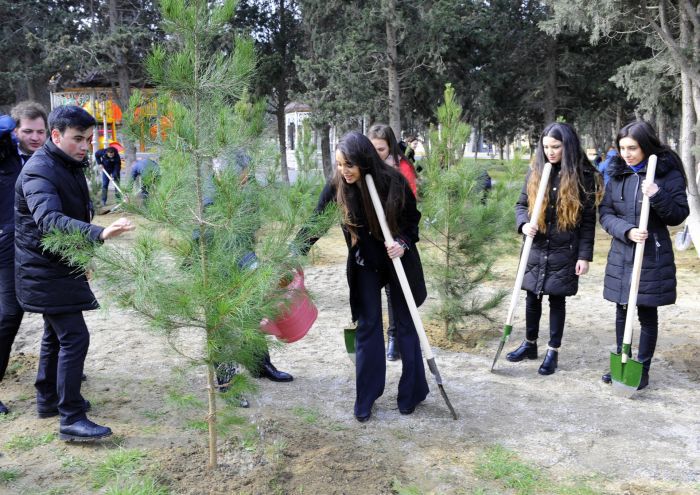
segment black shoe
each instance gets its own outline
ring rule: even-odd
[[[59,431],[59,439],[66,441],[73,441],[84,442],[91,441],[107,437],[112,435],[112,430],[107,427],[98,425],[86,418],[69,425],[61,425]]]
[[[511,352],[506,355],[506,359],[511,362],[519,362],[526,358],[532,360],[537,359],[537,343],[524,340],[517,349]]]
[[[261,367],[257,374],[252,375],[257,378],[267,378],[272,381],[279,382],[289,382],[293,381],[293,377],[291,374],[281,371],[277,370],[275,366],[270,362],[266,361]]]
[[[647,387],[649,383],[649,376],[648,371],[644,370],[642,374],[639,386],[638,385],[637,390],[641,390]]]
[[[612,383],[612,379],[611,374],[610,372],[603,374],[601,378],[602,381],[607,384],[611,384]]]
[[[0,415],[5,415],[9,413],[9,409],[1,402],[0,403]]]
[[[550,375],[554,373],[557,367],[558,363],[558,350],[548,349],[545,357],[541,366],[539,367],[538,372],[541,375]]]
[[[369,413],[361,416],[355,415],[355,419],[359,422],[363,423],[368,421],[371,417],[371,412]]]
[[[387,350],[386,352],[387,360],[391,361],[395,361],[400,359],[400,354],[397,348],[395,338],[393,335],[389,335],[387,343]]]
[[[56,406],[47,408],[37,408],[37,414],[38,418],[44,419],[54,417],[59,415],[59,411],[57,405]],[[91,404],[88,400],[84,400],[83,412],[87,412],[91,410]]]
[[[399,409],[400,414],[404,415],[408,415],[412,414],[415,410],[416,405],[412,407],[404,409],[400,408]]]

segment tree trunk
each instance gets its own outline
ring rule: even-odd
[[[324,176],[327,180],[331,178],[334,172],[331,158],[330,139],[330,127],[327,123],[321,126],[321,127],[317,129],[321,137],[321,146],[322,164]]]
[[[681,68],[681,85],[682,93],[680,153],[688,181],[688,198],[690,213],[687,222],[690,234],[699,257],[700,257],[700,198],[698,194],[698,185],[696,179],[696,172],[697,166],[693,151],[696,141],[695,125],[697,121],[694,97],[693,83],[687,73]],[[691,27],[687,15],[681,4],[680,42],[682,47],[688,47],[690,40],[692,39],[690,31]]]
[[[657,134],[661,142],[665,143],[668,142],[667,134],[666,119],[665,113],[661,110],[659,110],[656,117]]]
[[[282,180],[289,185],[290,181],[286,153],[286,127],[284,105],[278,91],[278,99],[276,112],[275,112],[277,124],[279,150],[280,154],[280,171]]]
[[[396,4],[395,0],[385,0],[385,21],[387,44],[387,64],[388,86],[389,114],[389,123],[395,133],[397,140],[401,140],[400,90],[398,71],[397,36],[395,27],[392,22],[396,15]]]
[[[548,48],[547,52],[553,56],[548,57],[546,66],[548,71],[545,86],[545,91],[543,107],[544,126],[548,125],[556,120],[557,81],[557,63],[556,65],[557,42],[554,36],[548,37]]]
[[[113,49],[113,53],[118,82],[118,95],[117,102],[122,111],[126,112],[129,106],[129,102],[131,90],[131,83],[128,65],[128,61],[120,47],[116,46]],[[131,138],[124,133],[122,136],[125,150],[125,154],[126,166],[122,168],[124,173],[129,174],[129,168],[136,158],[136,149],[135,144]],[[108,5],[110,33],[113,37],[117,35],[120,27],[120,20],[118,16],[118,0],[110,0]],[[108,142],[106,134],[104,142]]]

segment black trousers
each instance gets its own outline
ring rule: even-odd
[[[81,378],[89,344],[89,333],[81,312],[58,314],[44,314],[44,333],[42,339],[37,377],[35,384],[37,392],[37,409],[42,410],[58,407],[61,425],[70,425],[86,417],[84,410],[84,400],[81,394]]]
[[[550,339],[548,345],[553,348],[558,349],[561,345],[566,317],[565,296],[561,296],[549,295],[550,319]],[[538,295],[527,290],[526,303],[526,340],[536,340],[539,335],[539,327],[542,310],[542,305],[543,295]]]
[[[369,414],[374,403],[384,392],[386,373],[386,365],[381,303],[382,276],[372,269],[357,266],[358,295],[360,293],[360,304],[356,334],[356,397],[354,412],[357,417]],[[397,342],[402,358],[402,374],[399,382],[397,403],[400,409],[410,409],[425,399],[429,391],[425,373],[419,339],[414,326],[400,286],[398,282],[390,281],[390,297],[397,334]]]
[[[650,368],[650,364],[655,351],[658,335],[658,308],[647,306],[637,306],[637,314],[641,329],[640,334],[638,354],[637,358],[643,365],[644,369],[648,372]],[[621,352],[628,306],[626,305],[616,304],[616,330],[617,352]]]
[[[21,324],[24,313],[17,300],[15,292],[15,281],[14,266],[0,267],[0,381],[2,381],[8,365],[11,349],[18,331]]]
[[[391,290],[388,284],[384,287],[387,300],[387,307],[388,321],[387,336],[396,338],[396,327],[394,322],[393,309],[391,301]]]

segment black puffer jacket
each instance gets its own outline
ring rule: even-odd
[[[650,200],[650,210],[648,226],[649,237],[645,245],[637,302],[638,305],[655,307],[674,303],[676,299],[676,282],[674,257],[671,240],[667,225],[677,225],[683,222],[689,213],[684,176],[678,169],[677,158],[670,153],[661,153],[658,158],[654,182],[659,186],[659,190]],[[630,229],[638,227],[642,201],[641,183],[646,175],[646,167],[636,174],[620,157],[615,157],[608,169],[610,177],[600,209],[600,221],[604,229],[613,236],[607,262],[603,294],[605,299],[622,305],[628,302],[635,247],[635,243],[625,236]]]
[[[90,288],[85,274],[67,265],[59,256],[44,251],[41,245],[42,237],[54,229],[63,231],[81,230],[96,242],[104,228],[90,224],[93,212],[84,171],[85,163],[77,162],[61,151],[49,140],[43,147],[34,153],[21,171],[15,187],[15,256],[16,292],[19,303],[25,311],[54,314],[96,309],[98,304]]]
[[[14,150],[8,150],[7,156],[0,163],[0,267],[12,267],[14,264],[14,186],[17,178],[22,168],[22,162],[18,153]]]
[[[546,231],[537,233],[534,239],[521,289],[538,294],[569,296],[576,294],[578,289],[578,276],[575,271],[577,260],[592,261],[596,218],[595,202],[596,172],[591,166],[586,168],[583,175],[584,191],[579,192],[583,205],[577,226],[571,230],[565,231],[558,230],[556,206],[560,184],[560,165],[554,165],[550,176],[548,205],[545,212]],[[518,232],[522,232],[522,226],[530,221],[528,210],[527,185],[529,178],[529,171],[520,196],[516,204],[516,224]]]

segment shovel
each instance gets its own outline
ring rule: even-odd
[[[491,367],[492,373],[496,363],[512,331],[512,327],[514,316],[517,306],[529,255],[533,243],[534,237],[526,236],[525,242],[522,249],[515,282],[506,321],[504,325],[503,332],[498,348]],[[531,217],[531,221],[537,222],[541,214],[542,205],[549,181],[549,177],[551,172],[551,164],[548,162],[544,164],[536,198]]]
[[[402,264],[400,258],[393,258],[392,262],[399,281],[416,330],[420,341],[421,348],[430,370],[434,376],[441,394],[453,418],[457,420],[457,415],[445,392],[440,374],[438,369],[428,340],[413,296]],[[394,239],[389,229],[381,202],[371,175],[367,174],[365,178],[375,211],[381,227],[384,238],[386,243],[393,243]]]
[[[112,176],[107,172],[104,166],[100,165],[100,169],[103,174],[108,178],[109,182],[113,185],[115,189],[122,197],[124,202],[128,203],[128,196],[125,194],[123,192]],[[105,213],[109,212],[110,213],[115,211],[120,208],[118,204],[109,210],[104,212]]]
[[[630,398],[640,385],[643,368],[642,362],[631,359],[631,344],[633,336],[633,330],[632,326],[636,305],[645,245],[644,243],[636,243],[627,308],[626,318],[621,353],[611,353],[610,360],[610,368],[613,387],[613,392]],[[650,206],[649,197],[645,194],[642,199],[639,228],[641,230],[647,229]],[[650,155],[646,170],[646,178],[653,182],[655,174],[657,159],[656,155]]]

